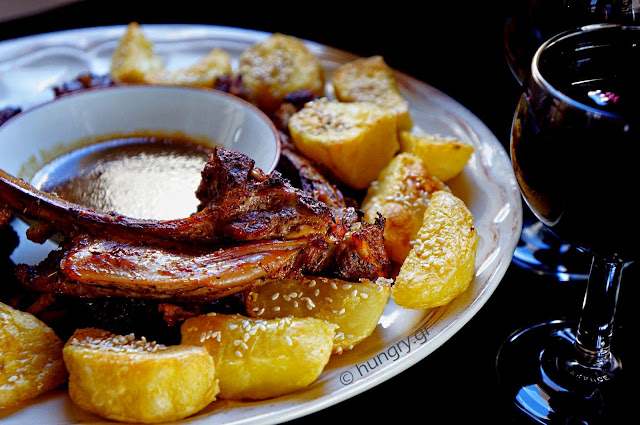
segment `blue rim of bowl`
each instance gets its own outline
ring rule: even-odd
[[[0,126],[0,130],[10,122],[16,119],[23,119],[24,115],[22,115],[46,106],[52,103],[65,98],[82,95],[91,92],[106,90],[114,90],[147,87],[174,90],[191,90],[205,92],[218,96],[225,97],[244,106],[252,111],[262,118],[271,130],[276,140],[276,147],[275,158],[269,170],[261,170],[268,174],[275,170],[281,157],[282,143],[280,132],[268,115],[252,103],[237,96],[212,88],[177,85],[165,84],[161,85],[157,84],[148,84],[144,83],[138,84],[134,84],[116,83],[118,84],[107,86],[100,86],[92,87],[58,95],[54,98],[40,103],[29,108],[9,118]]]
[[[538,48],[533,57],[531,65],[531,76],[537,84],[544,88],[556,98],[576,108],[584,110],[595,115],[599,115],[614,119],[626,119],[621,115],[606,111],[587,105],[568,96],[558,89],[543,77],[538,66],[542,54],[546,49],[554,44],[572,37],[595,31],[616,29],[623,30],[631,29],[632,30],[640,30],[640,26],[634,26],[612,23],[600,23],[596,24],[586,25],[559,33],[547,40]]]

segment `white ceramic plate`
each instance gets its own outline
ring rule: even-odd
[[[303,416],[347,399],[392,377],[419,361],[429,361],[428,356],[466,324],[485,303],[499,284],[511,260],[521,229],[521,200],[506,151],[485,125],[465,108],[442,92],[398,71],[396,77],[403,95],[408,99],[416,127],[429,132],[456,137],[475,146],[476,150],[462,175],[449,183],[454,193],[466,202],[473,214],[480,239],[474,280],[467,292],[446,306],[430,310],[405,310],[390,302],[373,335],[350,352],[333,357],[318,380],[303,391],[262,402],[215,402],[198,414],[182,422],[191,424],[268,423],[281,422]],[[100,74],[108,73],[112,50],[126,29],[120,26],[63,31],[0,42],[0,107],[14,105],[26,108],[53,97],[52,87],[88,71]],[[223,27],[194,25],[148,25],[141,28],[154,43],[154,49],[164,57],[169,68],[183,68],[216,47],[225,49],[236,58],[245,49],[270,35],[262,32]],[[102,420],[75,407],[64,391],[55,391],[11,412],[0,413],[3,424],[46,423],[96,423]],[[312,42],[307,42],[309,49],[321,59],[329,75],[339,65],[357,57],[351,54]],[[330,97],[333,89],[328,83],[327,92]]]

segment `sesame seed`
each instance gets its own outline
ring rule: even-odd
[[[299,302],[295,301],[294,300],[293,305],[296,309],[298,307],[298,303]]]
[[[235,355],[238,357],[243,357],[242,353],[239,351],[235,351]]]
[[[319,295],[320,291],[321,290],[317,289],[314,291],[314,296],[317,297]]]
[[[347,290],[349,290],[350,289],[352,285],[350,284],[344,284],[342,287],[342,289]]]
[[[334,302],[333,301],[332,298],[328,297],[325,297],[325,300],[330,303]]]
[[[233,343],[233,345],[237,347],[238,346],[244,341],[238,340],[234,340]]]
[[[358,294],[364,299],[367,299],[368,298],[368,294],[360,292],[362,293]]]
[[[292,298],[296,298],[298,297],[298,293],[294,292],[293,292],[289,294],[289,297]]]
[[[351,297],[355,297],[359,294],[358,293],[357,289],[354,289],[350,294]]]
[[[316,285],[316,281],[315,280],[311,280],[309,283],[309,287],[314,287]]]
[[[336,290],[338,289],[336,283],[332,281],[330,284],[330,286],[333,288],[331,289],[336,289]]]
[[[344,314],[346,310],[344,309],[346,308],[342,308],[338,313],[339,315]]]
[[[280,295],[279,292],[275,292],[277,293],[274,293],[271,297],[272,300],[276,300],[279,296]]]
[[[139,340],[135,340],[134,334],[124,335],[116,335],[105,332],[97,337],[93,337],[89,336],[80,341],[76,338],[72,339],[71,344],[81,346],[92,349],[102,349],[115,352],[129,352],[133,353],[150,352],[167,349],[164,344],[158,344],[154,341],[148,342],[144,336]],[[207,337],[204,331],[200,336],[201,342]]]
[[[293,343],[292,339],[288,336],[286,336],[285,339],[285,341],[288,346],[292,346],[293,344]]]
[[[280,310],[280,306],[274,306],[273,309],[274,311],[279,312]]]

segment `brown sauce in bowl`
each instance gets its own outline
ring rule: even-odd
[[[34,186],[44,191],[54,193],[64,199],[104,212],[113,211],[129,217],[145,219],[167,219],[184,218],[195,212],[198,204],[195,192],[200,182],[202,170],[213,148],[186,137],[178,136],[134,136],[114,138],[85,146],[63,155],[50,162],[37,172],[32,181]]]

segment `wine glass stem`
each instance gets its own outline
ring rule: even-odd
[[[588,281],[583,303],[582,314],[577,331],[575,345],[577,351],[582,358],[579,362],[588,367],[595,368],[601,368],[611,362],[611,340],[613,333],[613,326],[619,290],[624,263],[617,257],[607,258],[595,255],[593,259],[590,275]]]

